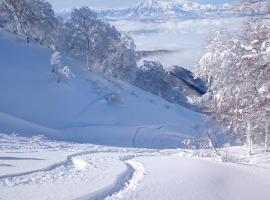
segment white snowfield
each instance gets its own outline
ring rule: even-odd
[[[90,200],[95,199],[118,200],[130,199],[139,200],[162,200],[166,199],[177,200],[181,199],[196,200],[252,200],[256,199],[265,200],[270,199],[269,189],[270,185],[270,155],[260,153],[260,149],[251,157],[251,162],[247,162],[241,147],[237,147],[220,150],[226,159],[237,163],[219,161],[213,157],[199,157],[198,155],[210,155],[207,150],[196,151],[186,150],[161,150],[131,149],[51,141],[33,137],[27,138],[14,135],[0,134],[0,141],[1,145],[0,152],[0,200],[16,199],[25,200],[75,200]],[[235,150],[239,154],[232,154]]]

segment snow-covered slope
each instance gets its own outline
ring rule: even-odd
[[[179,0],[173,0],[169,1],[165,0],[142,0],[134,7],[124,9],[114,10],[98,10],[99,16],[109,18],[125,18],[148,19],[156,19],[179,18],[183,19],[190,18],[195,18],[214,17],[227,16],[232,14],[231,10],[231,6],[228,4],[221,5],[201,4],[193,1]]]
[[[95,74],[89,72],[74,61],[67,58],[64,63],[71,68],[74,75],[68,82],[57,83],[55,75],[51,72],[50,61],[51,51],[34,45],[16,42],[14,38],[7,39],[7,37],[1,36],[0,41],[0,91],[1,95],[0,102],[0,131],[5,132],[16,132],[20,134],[29,135],[42,134],[53,139],[61,139],[73,141],[123,146],[149,147],[156,148],[176,147],[181,146],[184,139],[200,135],[198,126],[204,121],[202,115],[179,106],[168,103],[160,98],[128,84],[118,81],[109,82]]]

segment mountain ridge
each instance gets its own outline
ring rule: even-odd
[[[213,18],[231,16],[233,13],[232,9],[232,5],[228,4],[201,4],[193,1],[181,0],[173,0],[169,1],[163,0],[140,0],[135,6],[124,8],[115,9],[99,8],[100,9],[93,8],[91,9],[95,10],[100,18],[111,19],[145,19],[158,20],[179,18],[183,19],[198,18]],[[58,13],[60,15],[64,18],[68,18],[70,13],[72,9],[67,9],[59,10]]]
[[[232,14],[231,9],[231,5],[227,4],[218,5],[210,4],[200,4],[196,2],[183,0],[174,0],[170,1],[162,0],[141,0],[136,6],[128,8],[122,9],[101,9],[97,10],[99,16],[103,18],[127,18],[150,19],[155,19],[178,18],[195,18],[216,17],[227,16]]]

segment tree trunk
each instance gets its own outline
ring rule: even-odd
[[[246,119],[245,115],[243,113],[242,115],[242,119],[245,125],[246,129],[246,134],[245,132],[246,136],[247,150],[247,154],[249,158],[249,160],[252,152],[252,143],[251,128],[251,122],[247,120]]]
[[[24,35],[25,39],[26,39],[27,43],[30,43],[30,37],[28,35],[26,28],[21,22],[20,17],[16,11],[13,5],[7,0],[3,0],[3,1],[6,6],[10,11],[16,22],[16,27],[18,36],[20,36]]]
[[[19,17],[18,17],[16,12],[14,8],[8,1],[9,0],[3,0],[4,3],[8,9],[9,9],[13,16],[16,22],[16,27],[18,35],[21,35],[22,33],[21,27],[22,27],[21,23],[20,22]]]
[[[209,133],[207,133],[208,141],[208,146],[215,152],[217,156],[222,156],[220,154],[215,147],[213,143],[213,141]]]
[[[246,135],[247,139],[247,153],[250,158],[252,151],[252,144],[251,129],[251,123],[249,122],[245,123],[247,124],[247,131]]]
[[[88,65],[90,65],[89,61],[90,47],[90,40],[88,30],[88,28],[86,24],[86,20],[84,19],[83,18],[83,23],[84,27],[85,35],[87,42],[87,47],[86,47],[87,49],[85,53],[86,55],[86,62],[87,68],[90,72],[90,66]]]
[[[89,62],[89,56],[86,52],[85,59],[86,57],[86,65],[88,70],[91,71],[91,69],[89,65],[90,65]]]
[[[265,130],[265,135],[264,148],[265,152],[268,152],[268,148],[269,134],[269,123],[267,120]]]

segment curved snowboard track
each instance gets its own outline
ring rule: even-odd
[[[86,197],[80,198],[78,199],[104,199],[109,196],[124,188],[131,179],[136,169],[130,164],[128,160],[134,158],[134,155],[125,155],[129,154],[116,149],[115,150],[111,149],[107,150],[108,149],[93,149],[93,150],[78,152],[67,156],[65,160],[61,161],[40,169],[20,173],[10,174],[0,176],[0,186],[4,185],[8,182],[12,183],[12,182],[16,183],[15,185],[20,185],[32,182],[32,178],[36,175],[40,178],[50,174],[59,169],[60,171],[65,169],[69,170],[76,167],[76,163],[74,163],[76,159],[80,161],[79,157],[84,156],[90,156],[96,154],[108,153],[112,155],[114,154],[118,157],[117,161],[124,162],[127,168],[124,172],[120,173],[118,177],[116,182],[112,185],[106,188],[91,194]]]
[[[123,198],[124,197],[126,198],[132,194],[136,189],[139,183],[142,181],[144,174],[145,169],[144,168],[142,164],[136,161],[130,160],[129,160],[125,163],[131,167],[133,168],[133,175],[132,177],[126,185],[125,183],[125,187],[121,188],[123,189],[119,191],[108,197],[104,199],[106,200],[119,200]]]
[[[84,197],[74,198],[77,200],[102,200],[121,199],[121,196],[126,195],[134,191],[139,182],[141,181],[143,176],[144,170],[143,166],[140,163],[130,160],[134,158],[138,155],[127,151],[122,151],[118,149],[104,149],[94,148],[93,150],[83,151],[77,152],[67,156],[65,160],[55,163],[46,167],[30,171],[20,173],[10,174],[0,176],[0,186],[14,187],[22,185],[29,184],[33,183],[33,176],[37,180],[42,180],[46,177],[53,177],[55,180],[61,176],[50,176],[50,174],[61,173],[61,171],[70,170],[76,167],[76,161],[84,161],[79,158],[83,156],[94,157],[98,157],[92,154],[108,154],[116,156],[116,160],[125,164],[127,168],[117,176],[115,181],[110,185],[96,191],[92,191],[89,195],[82,196]],[[143,155],[146,152],[139,152]]]
[[[124,160],[127,168],[124,172],[120,174],[115,182],[111,185],[103,189],[85,196],[83,197],[77,198],[74,200],[118,200],[123,199],[123,197],[127,198],[125,197],[132,195],[132,192],[134,192],[138,185],[142,180],[144,175],[145,170],[142,164],[136,161],[130,160],[136,156],[127,156],[119,160]]]
[[[68,156],[67,157],[66,159],[57,163],[51,165],[44,168],[30,171],[26,172],[19,173],[13,174],[4,175],[0,176],[0,182],[3,179],[10,178],[14,178],[27,175],[33,174],[37,172],[48,172],[53,170],[59,167],[63,166],[67,166],[71,164],[73,159],[74,158],[80,156],[91,154],[100,153],[105,153],[109,151],[105,150],[101,151],[91,150],[93,151],[88,151],[76,153],[73,154]]]

